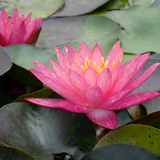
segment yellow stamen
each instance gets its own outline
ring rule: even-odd
[[[95,62],[94,63],[94,70],[97,71],[97,66]]]
[[[98,67],[98,74],[100,74],[103,69],[100,69],[100,67]]]
[[[112,66],[112,70],[115,66],[115,62],[113,62]]]
[[[85,64],[85,70],[88,69],[88,66],[86,61]]]
[[[82,66],[81,67],[81,68],[84,72],[84,67]]]
[[[90,67],[90,65],[88,57],[86,57],[86,62],[88,67]]]
[[[104,61],[104,57],[102,57],[101,60],[101,68],[104,68],[105,64]]]

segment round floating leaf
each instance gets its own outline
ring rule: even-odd
[[[80,17],[64,18],[50,19],[46,20],[43,24],[41,33],[37,43],[37,46],[50,52],[55,52],[53,48],[56,46],[62,50],[65,54],[65,43],[74,49],[79,50],[80,46],[80,42],[83,41],[91,48],[89,49],[93,49],[94,46],[97,41],[99,43],[104,55],[106,56],[117,40],[118,37],[121,31],[120,27],[116,23],[109,19],[105,17],[95,16],[82,16]]]
[[[152,3],[153,3],[157,0],[134,0],[133,4],[135,5],[139,5],[148,6],[152,5]]]
[[[41,62],[42,63],[46,66],[52,69],[51,65],[48,60],[49,59],[51,59],[57,62],[57,58],[55,54],[52,54],[41,49],[30,45],[20,44],[22,45],[12,45],[5,47],[5,49],[9,54],[12,60],[12,62],[19,66],[28,70],[31,68],[37,68],[33,63],[33,61]]]
[[[154,3],[150,6],[154,8],[160,9],[160,0],[158,0],[154,1]]]
[[[124,52],[131,53],[141,53],[153,51],[158,53],[160,50],[159,44],[160,38],[160,28],[159,30],[160,23],[159,19],[160,15],[160,10],[155,9],[155,8],[143,6],[135,6],[131,7],[125,11],[112,11],[107,13],[107,15],[115,21],[119,23],[124,30],[122,31],[120,36],[119,37],[121,44],[121,46],[124,50]],[[146,14],[141,14],[144,13]]]
[[[11,68],[12,64],[11,60],[9,56],[5,50],[0,46],[0,75],[4,74],[6,72]]]
[[[138,119],[131,122],[128,123],[130,124],[142,124],[152,126],[159,126],[160,124],[160,111],[156,112],[155,112],[148,115],[142,117]]]
[[[0,159],[3,160],[36,160],[36,159],[32,157],[32,156],[25,152],[19,149],[12,147],[7,146],[0,143]]]
[[[3,143],[22,149],[30,154],[36,158],[41,157],[47,154],[53,154],[62,152],[66,152],[75,157],[80,159],[84,154],[90,151],[94,147],[96,138],[95,130],[93,125],[91,121],[87,118],[85,114],[79,114],[48,108],[37,106],[33,104],[21,102],[13,103],[7,105],[0,109],[0,138]]]
[[[85,14],[94,10],[102,5],[108,1],[110,0],[97,0],[99,1],[95,0],[66,0],[65,3],[64,7],[58,12],[53,16],[57,16],[55,17],[60,16],[60,17],[65,16],[75,16]]]
[[[160,101],[160,96],[157,97],[152,100],[145,102],[144,105],[146,107],[147,111],[148,114],[158,111],[160,111],[160,105],[159,107]]]
[[[131,121],[133,121],[133,119],[128,113],[126,110],[122,110],[118,113],[117,114],[118,123],[117,127],[119,127],[126,124]]]
[[[0,3],[1,10],[2,9],[4,9],[11,18],[12,15],[14,10],[17,9],[18,9],[20,15],[24,14],[25,16],[25,17],[31,13],[32,13],[32,19],[37,17],[38,18],[40,17],[45,18],[56,12],[64,3],[64,0],[17,0],[6,0],[8,1],[3,1],[3,3]]]
[[[30,94],[26,94],[21,96],[14,101],[15,102],[27,102],[23,99],[27,97],[40,98],[48,98],[53,92],[54,94],[53,90],[52,90],[49,88],[44,88],[44,89],[34,92]]]
[[[133,124],[129,125],[127,125],[114,130],[115,131],[112,131],[107,134],[101,139],[99,141],[95,147],[96,148],[98,148],[106,145],[115,144],[129,144],[144,148],[151,152],[155,153],[159,155],[160,155],[160,141],[158,141],[158,140],[160,136],[160,130],[157,129],[152,127],[138,124],[135,125]]]
[[[146,149],[130,145],[118,144],[114,144],[116,145],[110,145],[103,147],[97,149],[91,152],[82,158],[81,160],[136,160],[159,160],[160,158],[159,156],[146,150]]]
[[[143,116],[147,115],[147,112],[145,107],[141,105],[136,105],[138,106],[134,106],[127,109],[127,110],[131,116],[132,116],[134,120],[138,119]]]

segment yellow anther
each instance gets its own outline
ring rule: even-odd
[[[76,62],[76,60],[73,61]]]
[[[101,60],[101,68],[104,68],[105,64],[104,61],[104,57],[102,57]]]
[[[113,62],[112,66],[112,70],[115,66],[115,62]]]
[[[100,69],[100,67],[98,67],[98,74],[100,74],[103,69]]]
[[[81,67],[81,68],[84,72],[84,67],[82,66]]]
[[[88,69],[88,66],[86,61],[85,64],[85,70]]]
[[[97,66],[95,61],[94,64],[94,70],[97,71]]]
[[[86,57],[86,62],[88,67],[90,67],[90,65],[88,57]]]

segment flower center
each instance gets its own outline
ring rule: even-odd
[[[94,62],[94,69],[99,75],[101,73],[104,68],[108,68],[107,63],[104,62],[104,57],[102,57],[101,60],[101,66],[98,66],[98,68],[96,62]],[[81,66],[81,68],[83,71],[87,70],[90,66],[89,60],[87,56],[86,58],[85,65],[85,70],[83,66]],[[112,67],[113,69],[115,66],[115,62],[113,62]]]

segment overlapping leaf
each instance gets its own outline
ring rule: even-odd
[[[87,118],[85,114],[78,114],[47,108],[41,107],[28,103],[20,102],[12,103],[7,105],[0,109],[0,138],[3,143],[22,149],[30,154],[36,158],[41,157],[47,154],[51,154],[63,152],[67,152],[74,157],[78,159],[82,157],[86,153],[90,151],[95,145],[95,132],[94,127],[91,121]]]
[[[80,42],[83,41],[91,48],[89,49],[93,49],[94,46],[97,41],[100,45],[104,55],[106,56],[116,41],[121,31],[120,27],[114,22],[109,19],[104,17],[94,16],[83,16],[79,17],[54,19],[51,18],[43,22],[42,29],[39,39],[37,43],[37,46],[50,52],[55,52],[54,50],[54,46],[56,46],[62,50],[65,54],[65,44],[70,46],[71,47],[75,50],[75,49],[79,50],[80,46]]]
[[[115,21],[120,24],[123,29],[124,29],[119,37],[121,43],[121,47],[123,48],[125,52],[130,53],[140,53],[149,52],[153,51],[159,53],[160,51],[159,43],[160,39],[160,32],[159,28],[160,24],[158,17],[160,17],[160,10],[155,9],[155,8],[144,6],[134,6],[124,11],[116,11],[108,12],[107,15]],[[144,13],[146,14],[141,14]]]
[[[4,9],[11,18],[12,15],[14,10],[17,9],[18,9],[20,15],[24,14],[25,16],[25,17],[31,13],[32,13],[32,19],[38,17],[36,18],[42,17],[40,18],[45,18],[56,12],[64,3],[64,0],[31,0],[18,0],[20,1],[14,0],[6,0],[8,1],[3,1],[3,4],[1,1],[0,5],[1,9]]]

